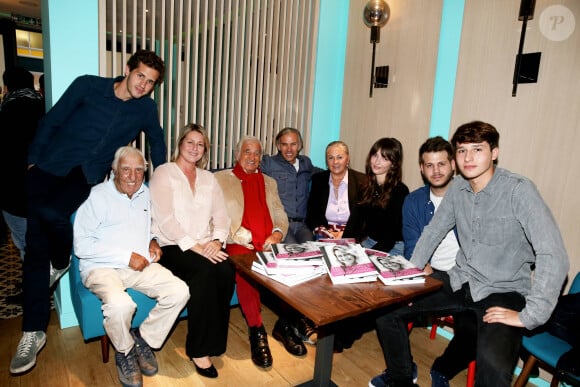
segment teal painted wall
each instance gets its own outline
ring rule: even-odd
[[[312,122],[311,127],[310,156],[314,164],[325,169],[325,150],[327,143],[340,138],[341,115],[347,35],[348,31],[348,20],[349,0],[321,0],[316,59]]]
[[[442,12],[435,83],[429,135],[431,136],[441,136],[447,139],[449,134],[455,87],[455,83],[459,53],[465,0],[444,0]]]
[[[77,76],[85,74],[98,74],[98,0],[42,0],[44,61],[45,87],[47,92],[46,99],[47,108],[51,107],[59,98],[70,84]],[[55,302],[60,322],[61,328],[79,325],[71,304],[69,278],[68,273],[59,280],[59,285],[55,292]]]

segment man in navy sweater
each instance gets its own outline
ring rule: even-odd
[[[111,78],[86,75],[76,78],[59,100],[40,122],[28,155],[28,210],[25,259],[23,269],[23,334],[10,366],[11,374],[20,374],[29,370],[36,364],[36,356],[46,343],[45,331],[48,325],[50,313],[50,289],[69,266],[72,243],[72,228],[70,216],[88,196],[92,186],[102,181],[109,170],[115,152],[118,148],[131,142],[142,130],[148,136],[153,164],[158,165],[166,161],[166,148],[155,102],[149,96],[155,86],[163,81],[164,65],[162,59],[152,52],[141,50],[132,55],[127,64],[124,77]]]

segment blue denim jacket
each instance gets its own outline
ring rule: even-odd
[[[452,287],[457,291],[465,282],[469,283],[472,297],[476,302],[494,293],[517,292],[526,297],[526,305],[518,316],[526,328],[532,329],[546,322],[555,306],[564,280],[569,269],[569,261],[559,229],[548,207],[543,200],[536,187],[530,180],[501,168],[497,168],[491,180],[484,189],[477,193],[473,192],[468,181],[457,175],[432,220],[424,229],[410,261],[423,268],[439,243],[453,227],[457,225],[458,239],[460,246],[455,267],[449,271]],[[533,281],[531,274],[532,264],[536,264]]]
[[[305,218],[306,214],[310,184],[312,174],[320,170],[320,169],[313,166],[311,160],[306,156],[298,155],[299,165],[298,173],[293,165],[286,161],[280,153],[274,156],[264,155],[261,162],[261,171],[265,174],[275,179],[277,183],[279,196],[284,207],[285,211],[290,218]]]
[[[425,185],[410,193],[405,199],[402,210],[403,224],[404,254],[405,258],[410,259],[413,253],[416,244],[424,228],[431,220],[435,212],[435,208],[433,203],[430,198],[430,185]],[[454,227],[454,232],[457,238],[457,231]]]
[[[409,194],[405,199],[402,210],[403,224],[403,230],[402,228],[404,243],[404,256],[410,260],[416,244],[421,234],[423,229],[431,220],[435,212],[435,208],[430,199],[430,187],[426,185]]]

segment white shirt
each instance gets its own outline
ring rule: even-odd
[[[125,194],[118,191],[112,179],[93,187],[88,198],[77,210],[74,223],[74,252],[80,259],[79,266],[83,282],[90,270],[101,267],[116,268],[128,268],[131,254],[135,252],[149,259],[149,244],[152,238],[151,231],[150,200],[148,188],[143,184],[135,194],[130,198]]]
[[[205,243],[214,239],[218,239],[223,242],[227,241],[230,225],[230,219],[228,215],[222,190],[215,177],[211,172],[198,168],[196,170],[195,192],[192,192],[188,179],[176,163],[172,162],[157,167],[150,182],[152,206],[152,229],[155,235],[159,237],[159,246],[178,245],[184,251],[199,243]]]
[[[454,231],[450,230],[441,242],[433,254],[430,263],[433,268],[442,271],[448,271],[455,265],[456,257],[459,247]],[[443,198],[435,195],[430,191],[430,198],[435,208],[436,212]]]
[[[332,175],[329,175],[329,196],[325,216],[329,224],[341,225],[345,225],[349,219],[350,213],[348,195],[348,170],[339,185],[338,192],[338,196],[337,198],[332,180]]]

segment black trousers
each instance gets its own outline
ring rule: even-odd
[[[23,331],[33,331],[46,330],[49,321],[50,311],[50,295],[49,282],[50,264],[57,269],[62,269],[69,265],[73,237],[70,217],[86,199],[90,192],[92,185],[88,184],[80,166],[71,170],[67,176],[56,176],[46,172],[35,166],[28,171],[27,181],[28,197],[28,211],[25,256],[23,267]]]
[[[230,301],[233,294],[235,283],[235,269],[229,260],[214,264],[204,257],[190,250],[182,251],[178,245],[162,246],[163,254],[159,263],[169,269],[173,274],[181,279],[189,286],[190,298],[187,305],[188,311],[188,331],[186,341],[186,353],[191,358],[197,358],[207,356],[218,356],[226,352],[230,310]]]
[[[525,306],[525,298],[517,293],[495,293],[475,303],[472,299],[467,285],[456,292],[452,291],[447,273],[437,272],[432,275],[443,281],[444,287],[440,290],[420,298],[414,299],[411,306],[403,306],[392,310],[377,319],[377,331],[387,365],[396,384],[401,386],[412,385],[412,360],[407,330],[407,323],[425,315],[441,316],[452,315],[459,317],[460,324],[454,327],[455,336],[442,358],[437,360],[433,367],[439,371],[443,368],[452,372],[466,368],[468,363],[475,358],[477,362],[476,385],[493,387],[510,386],[521,343],[523,329],[496,323],[484,323],[482,319],[486,309],[493,306],[500,306],[519,311]]]

